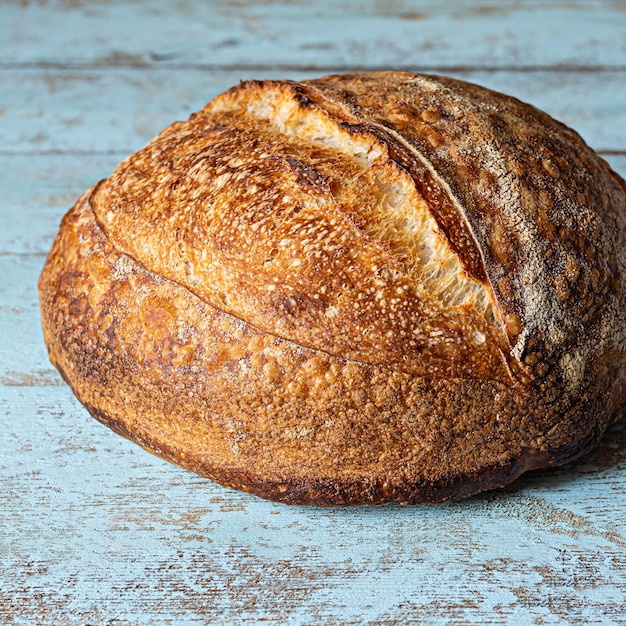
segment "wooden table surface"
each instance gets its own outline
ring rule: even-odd
[[[532,102],[578,130],[622,175],[626,177],[626,2],[622,0],[457,0],[453,2],[393,0],[247,1],[28,1],[0,3],[0,624],[598,624],[626,624],[626,424],[615,425],[592,455],[570,466],[524,476],[509,488],[443,506],[332,509],[289,507],[228,490],[166,463],[117,436],[88,416],[48,361],[39,325],[36,280],[61,218],[80,193],[172,121],[183,118],[230,85],[250,77],[308,77],[352,69],[399,68],[446,74],[481,83]]]

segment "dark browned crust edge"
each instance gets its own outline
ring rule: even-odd
[[[334,507],[364,505],[380,505],[397,504],[404,505],[433,504],[464,499],[482,492],[506,487],[524,473],[559,466],[575,461],[595,448],[604,433],[604,429],[601,424],[595,424],[591,432],[583,439],[573,444],[543,451],[528,451],[521,457],[499,465],[494,464],[483,467],[480,472],[455,474],[438,481],[425,481],[413,483],[390,483],[383,479],[369,480],[294,479],[286,477],[281,480],[273,480],[249,471],[206,464],[181,462],[176,452],[163,445],[156,445],[152,439],[139,437],[127,429],[125,425],[102,410],[81,400],[72,387],[77,398],[94,418],[119,435],[138,445],[147,451],[177,466],[211,480],[227,488],[242,491],[263,499],[291,505],[300,505]]]
[[[489,283],[485,270],[485,260],[481,252],[477,241],[466,222],[462,211],[454,204],[457,200],[440,176],[425,157],[413,146],[397,133],[379,123],[349,114],[339,103],[332,100],[320,89],[309,83],[305,85],[291,81],[283,81],[292,88],[300,106],[305,108],[313,102],[336,118],[339,126],[350,133],[359,132],[371,134],[388,147],[392,159],[410,175],[420,195],[426,199],[432,216],[445,234],[451,248],[455,253],[467,274],[483,284]],[[238,87],[239,89],[245,84],[251,84],[256,81],[247,81]],[[260,86],[267,81],[258,81]]]

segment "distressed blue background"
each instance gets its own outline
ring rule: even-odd
[[[49,364],[39,328],[36,280],[61,218],[80,193],[172,121],[183,118],[230,85],[250,76],[300,78],[359,68],[401,68],[448,74],[480,83],[530,101],[575,128],[626,177],[626,2],[585,0],[367,1],[165,2],[45,2],[0,3],[0,623],[15,624],[581,624],[626,624],[626,425],[613,426],[596,452],[571,466],[523,477],[509,488],[445,506],[335,509],[287,507],[233,492],[165,463],[112,433],[88,416]]]

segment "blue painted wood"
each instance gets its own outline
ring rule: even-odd
[[[0,108],[5,112],[0,118],[0,149],[6,151],[63,151],[118,152],[121,157],[140,148],[164,127],[177,119],[183,119],[220,93],[241,80],[253,78],[281,78],[302,79],[320,76],[319,72],[283,72],[275,70],[244,69],[235,71],[159,70],[141,70],[125,68],[105,71],[6,70],[1,74],[4,90],[0,97]],[[449,75],[513,95],[542,109],[574,128],[597,150],[621,150],[626,144],[626,100],[623,83],[624,73],[615,71],[589,72],[508,72],[454,71]]]
[[[351,1],[347,0],[233,1],[155,0],[147,3],[136,0],[129,2],[24,2],[0,7],[0,58],[4,64],[26,63],[34,65],[115,67],[120,66],[181,66],[238,67],[386,67],[390,66],[467,67],[626,66],[626,50],[623,39],[626,17],[622,0],[578,0],[574,3],[557,0],[456,0],[452,1],[422,0]]]
[[[115,153],[106,155],[74,153],[55,153],[37,154],[22,152],[17,154],[0,154],[0,195],[2,206],[0,213],[0,254],[46,254],[57,231],[61,218],[74,203],[80,194],[96,182],[110,174],[127,153]]]
[[[613,426],[596,452],[571,466],[525,476],[509,488],[450,505],[327,510],[274,504],[228,490],[175,467],[121,439],[89,417],[49,363],[39,327],[36,280],[61,217],[77,196],[165,125],[187,114],[242,77],[310,77],[325,69],[351,66],[410,65],[416,69],[436,67],[531,101],[576,128],[622,175],[626,173],[626,7],[622,1],[493,0],[348,2],[266,1],[145,3],[112,0],[96,2],[27,2],[0,5],[0,624],[626,624],[626,422]]]
[[[0,562],[5,574],[0,579],[0,607],[18,623],[31,623],[34,615],[46,623],[93,623],[138,624],[169,623],[322,623],[409,623],[413,624],[532,623],[539,618],[551,624],[623,623],[626,589],[626,539],[622,493],[626,466],[626,426],[613,427],[603,449],[571,467],[526,476],[510,488],[451,505],[327,510],[273,504],[224,489],[161,461],[109,432],[87,416],[65,387],[13,387],[4,388],[0,408],[7,422],[0,433],[4,495],[11,503],[0,508]]]

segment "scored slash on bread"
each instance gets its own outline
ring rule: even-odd
[[[64,219],[40,280],[42,321],[51,359],[92,414],[115,430],[180,465],[233,487],[282,501],[327,504],[441,501],[506,484],[525,470],[566,462],[589,450],[624,407],[626,227],[626,184],[574,132],[536,109],[507,96],[452,79],[399,72],[381,72],[327,77],[309,81],[247,81],[221,95],[185,122],[174,123],[82,197]]]

